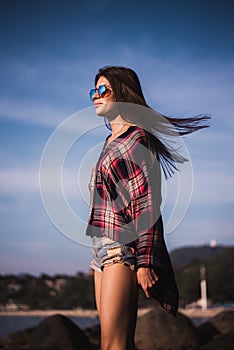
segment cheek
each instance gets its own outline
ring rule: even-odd
[[[112,96],[114,95],[111,96],[107,98],[107,103],[112,103],[116,102],[115,98]]]

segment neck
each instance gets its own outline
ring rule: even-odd
[[[112,130],[112,132],[111,136],[109,136],[107,143],[107,144],[109,143],[125,132],[131,125],[136,125],[131,123],[130,123],[125,120],[124,120],[120,115],[115,118],[111,120],[109,120]]]
[[[112,130],[112,136],[113,138],[117,137],[117,136],[125,131],[131,124],[125,120],[119,115],[114,120],[110,121],[110,123]]]

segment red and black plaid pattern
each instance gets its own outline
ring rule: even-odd
[[[178,293],[174,279],[174,274],[163,237],[163,228],[160,211],[161,199],[161,172],[159,163],[155,151],[150,147],[149,134],[141,128],[136,126],[131,126],[126,132],[106,146],[107,142],[104,146],[103,150],[96,165],[93,170],[89,186],[90,190],[90,210],[87,231],[87,235],[94,236],[106,236],[116,241],[126,244],[131,244],[136,249],[137,267],[151,267],[156,269],[158,274],[163,276],[165,289],[161,292],[162,288],[157,291],[157,296],[152,294],[153,297],[158,300],[167,311],[175,314],[176,302],[169,291],[174,289],[178,300]],[[169,297],[165,297],[165,292]]]

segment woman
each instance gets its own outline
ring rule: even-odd
[[[137,314],[138,285],[142,288],[147,298],[151,296],[157,300],[169,313],[175,315],[178,307],[178,293],[173,270],[163,236],[163,225],[160,211],[161,197],[161,177],[160,164],[166,177],[171,175],[176,167],[176,162],[182,162],[186,160],[175,150],[161,140],[159,135],[185,135],[207,126],[200,123],[209,117],[201,116],[193,118],[180,119],[164,117],[149,107],[144,98],[139,80],[135,72],[127,68],[114,66],[101,68],[95,78],[95,89],[90,90],[90,97],[94,104],[97,115],[104,116],[111,128],[111,135],[107,138],[98,161],[93,170],[90,183],[91,199],[87,231],[87,235],[93,237],[93,259],[90,266],[94,269],[95,297],[101,328],[101,349],[127,350],[134,349],[134,336]]]

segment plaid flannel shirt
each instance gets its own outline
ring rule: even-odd
[[[161,289],[157,291],[157,295],[153,295],[167,311],[176,314],[178,293],[174,278],[174,274],[164,240],[162,220],[160,212],[161,198],[161,172],[159,163],[154,150],[150,145],[150,140],[148,132],[137,126],[131,126],[126,132],[103,148],[102,152],[96,165],[93,169],[89,186],[90,190],[90,211],[88,221],[88,225],[86,234],[92,236],[106,236],[114,240],[124,244],[129,244],[135,247],[137,260],[137,268],[142,267],[151,267],[155,269],[159,276]]]

